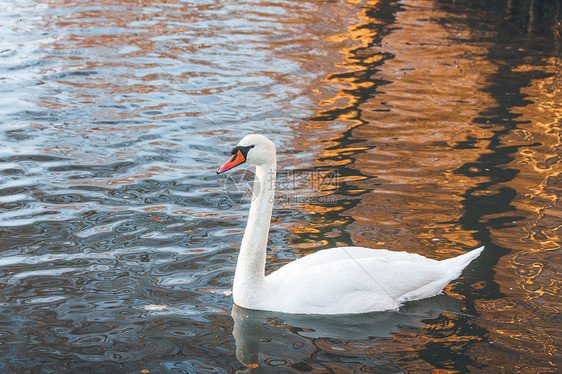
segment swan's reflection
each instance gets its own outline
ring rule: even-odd
[[[423,326],[422,320],[435,319],[443,312],[461,313],[463,302],[447,295],[440,295],[435,297],[407,303],[398,310],[354,315],[297,315],[245,309],[234,305],[231,315],[234,321],[233,335],[236,343],[236,357],[246,368],[236,373],[259,373],[264,371],[259,365],[259,356],[260,343],[264,337],[264,323],[271,320],[282,321],[285,325],[299,329],[299,335],[312,339],[323,338],[332,338],[353,340],[377,337],[386,337],[408,326]]]

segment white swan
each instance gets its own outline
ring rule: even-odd
[[[322,250],[289,263],[265,277],[266,250],[274,197],[276,166],[276,150],[273,143],[263,135],[253,134],[244,137],[232,151],[232,157],[217,170],[218,175],[245,162],[255,165],[254,199],[250,207],[247,225],[242,241],[233,283],[233,296],[235,304],[244,308],[288,313],[309,314],[348,314],[397,309],[403,302],[430,297],[439,294],[448,283],[459,276],[462,270],[481,253],[484,246],[454,258],[438,261],[414,254],[356,247],[345,247]]]

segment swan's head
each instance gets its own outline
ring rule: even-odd
[[[224,165],[217,169],[217,175],[231,169],[245,162],[258,166],[275,163],[276,148],[273,142],[263,135],[255,134],[251,134],[244,137],[231,151],[232,156]]]

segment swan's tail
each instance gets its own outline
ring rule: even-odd
[[[402,297],[404,301],[412,300],[416,300],[437,295],[453,280],[458,278],[465,267],[472,261],[477,258],[484,249],[484,247],[480,247],[469,252],[459,256],[439,261],[439,266],[441,267],[439,276],[433,281],[418,289],[413,292],[408,293]]]
[[[484,246],[478,248],[466,253],[459,256],[447,259],[440,261],[441,264],[448,269],[448,270],[454,277],[453,279],[459,276],[463,269],[475,259],[479,256],[484,249]]]

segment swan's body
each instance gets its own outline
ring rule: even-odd
[[[404,302],[438,295],[448,283],[459,276],[463,269],[482,252],[482,247],[457,257],[440,261],[432,260],[416,254],[358,247],[345,247],[322,250],[289,263],[265,277],[266,248],[273,204],[276,168],[276,150],[272,142],[264,136],[253,134],[245,137],[232,152],[232,158],[216,172],[221,173],[245,162],[256,165],[256,181],[254,185],[254,199],[251,204],[247,226],[242,242],[233,284],[234,303],[245,308],[290,313],[315,314],[349,314],[396,309]]]

